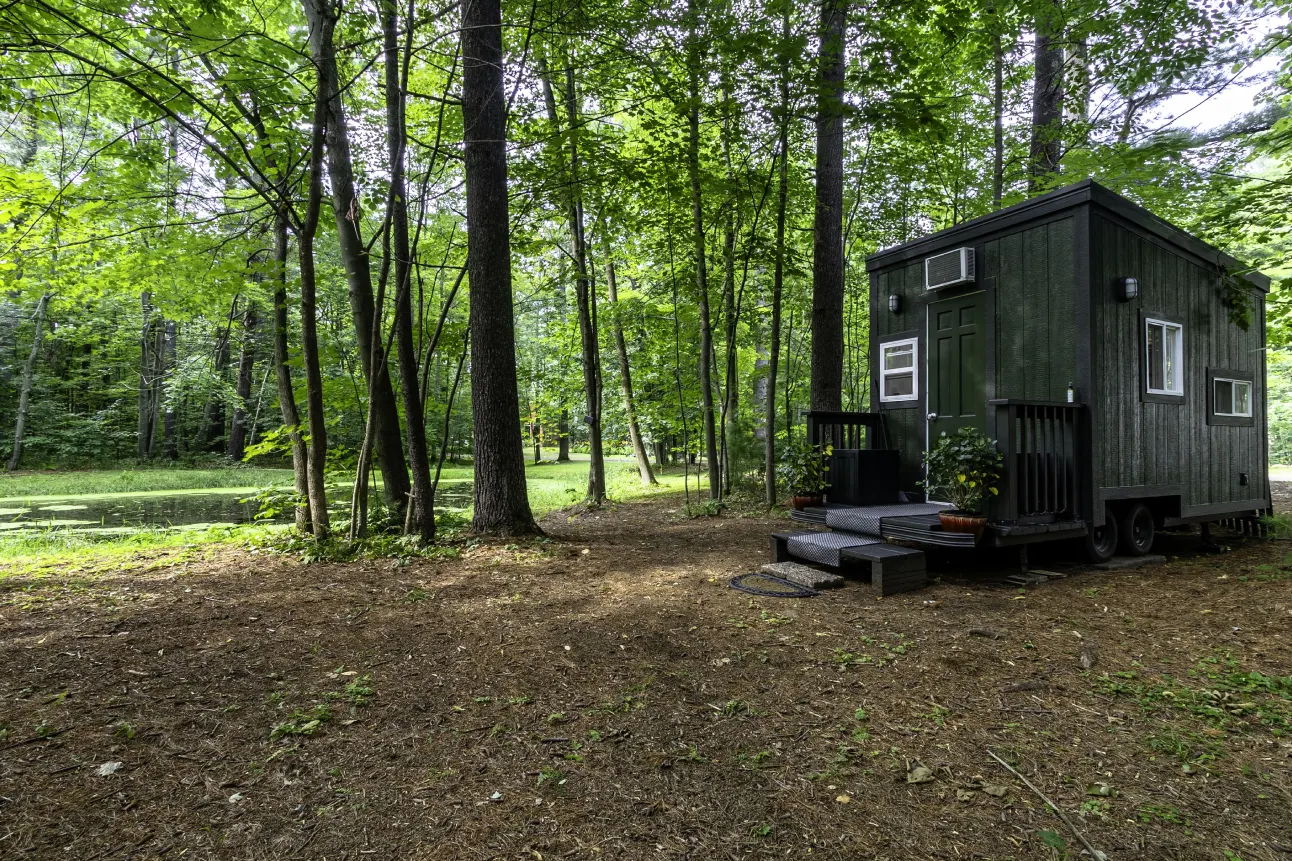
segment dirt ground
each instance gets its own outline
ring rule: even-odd
[[[901,859],[1078,858],[1079,842],[1033,792],[989,755],[994,751],[1054,802],[1107,858],[1292,860],[1292,543],[1229,538],[1232,553],[1202,556],[1193,535],[1166,539],[1167,564],[1120,573],[1070,569],[1070,577],[1023,590],[998,586],[999,575],[942,571],[942,582],[916,593],[876,600],[863,582],[803,601],[754,597],[728,588],[728,579],[766,559],[768,532],[786,525],[755,516],[681,520],[677,500],[653,500],[586,515],[549,515],[547,542],[462,545],[461,559],[305,564],[293,558],[226,549],[157,555],[123,571],[65,571],[56,579],[0,579],[0,858],[473,859],[795,857]]]

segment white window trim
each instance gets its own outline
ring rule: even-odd
[[[1145,316],[1144,321],[1145,326],[1143,331],[1145,363],[1144,362],[1145,385],[1147,393],[1156,395],[1183,396],[1184,392],[1183,380],[1184,372],[1184,324]],[[1152,325],[1158,325],[1168,328],[1176,329],[1179,334],[1177,341],[1175,364],[1178,371],[1176,380],[1179,387],[1175,389],[1164,389],[1154,388],[1151,383],[1151,357],[1149,353],[1149,330]]]
[[[1212,380],[1212,389],[1213,415],[1222,417],[1243,418],[1249,418],[1253,417],[1252,408],[1252,394],[1254,387],[1251,380],[1215,376]],[[1247,399],[1247,411],[1242,413],[1236,412],[1222,412],[1216,400],[1215,385],[1220,382],[1229,382],[1231,386],[1242,385],[1247,387],[1248,394]],[[1233,390],[1231,387],[1231,398],[1229,409],[1233,409]]]
[[[879,369],[880,373],[879,385],[880,403],[896,403],[918,401],[920,395],[919,388],[919,360],[918,337],[883,342],[879,345],[880,355]],[[891,371],[886,368],[885,359],[885,350],[895,347],[907,346],[911,346],[912,364],[909,372],[912,377],[912,393],[908,395],[892,396],[885,396],[887,378],[891,376],[906,375],[909,369],[895,369]]]

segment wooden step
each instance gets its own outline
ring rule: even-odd
[[[926,557],[922,551],[890,544],[876,544],[840,550],[840,562],[849,561],[870,564],[872,590],[883,596],[922,589],[927,582]]]
[[[956,547],[974,547],[976,542],[975,536],[969,533],[943,532],[938,514],[884,518],[882,525],[882,532],[885,537],[899,538],[925,544]]]

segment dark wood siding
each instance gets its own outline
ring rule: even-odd
[[[983,274],[996,279],[996,398],[1060,401],[1066,400],[1067,386],[1076,379],[1075,271],[1073,218],[1069,216],[1034,226],[986,242],[982,256],[990,269]]]
[[[1076,374],[1076,358],[1074,220],[1071,209],[1040,223],[1010,228],[1008,232],[975,243],[976,284],[955,291],[986,290],[988,320],[994,328],[989,339],[987,397],[1061,401]],[[874,381],[871,404],[885,413],[891,444],[901,452],[901,488],[918,493],[926,433],[927,302],[953,294],[949,289],[930,296],[924,287],[923,258],[872,272],[872,364]],[[878,393],[879,345],[887,339],[917,333],[920,344],[920,401],[899,407],[882,406]],[[888,296],[902,296],[902,310],[895,315],[888,310]],[[944,248],[933,249],[930,254],[959,247],[952,232]]]
[[[1194,507],[1251,501],[1253,509],[1263,507],[1268,494],[1264,446],[1265,422],[1265,387],[1262,350],[1263,298],[1253,290],[1254,321],[1246,332],[1230,321],[1219,295],[1219,270],[1139,231],[1109,213],[1094,210],[1091,223],[1093,314],[1094,425],[1102,440],[1100,462],[1095,465],[1096,482],[1103,496],[1149,493],[1180,494],[1184,516]],[[1141,313],[1158,314],[1184,325],[1184,401],[1176,404],[1144,401]],[[1245,427],[1212,425],[1207,422],[1207,371],[1208,367],[1250,372],[1254,379],[1253,403],[1254,425]],[[1140,298],[1126,303],[1117,299],[1116,286],[1125,276],[1139,279]],[[1239,473],[1249,474],[1248,486],[1239,485]]]
[[[922,460],[925,442],[925,419],[926,363],[924,329],[925,297],[923,262],[917,261],[872,274],[872,288],[875,292],[874,310],[871,321],[872,345],[872,406],[880,408],[878,386],[879,344],[898,335],[918,333],[920,338],[918,375],[920,399],[909,405],[883,408],[890,444],[900,452],[899,480],[902,489],[910,493],[920,493],[918,484],[923,478]],[[901,312],[894,314],[887,309],[889,295],[902,296]]]

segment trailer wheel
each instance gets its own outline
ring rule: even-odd
[[[1084,544],[1087,557],[1092,563],[1100,563],[1108,561],[1115,553],[1118,546],[1119,536],[1118,522],[1113,513],[1106,511],[1103,525],[1091,528],[1084,539]]]
[[[1152,550],[1155,537],[1155,525],[1153,515],[1144,503],[1133,503],[1126,512],[1121,523],[1121,541],[1123,550],[1130,556],[1145,556]]]

